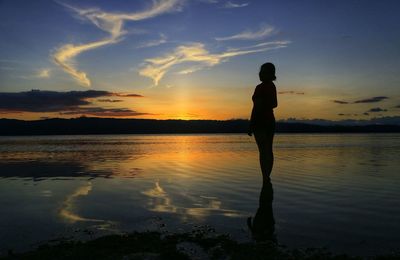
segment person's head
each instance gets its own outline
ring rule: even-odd
[[[259,74],[260,81],[264,82],[265,81],[272,81],[276,80],[275,72],[275,68],[274,64],[267,62],[269,63],[265,63],[261,66]]]

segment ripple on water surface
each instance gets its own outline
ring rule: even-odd
[[[113,232],[164,226],[173,230],[201,224],[210,224],[222,232],[229,232],[240,239],[248,237],[245,220],[257,210],[261,181],[257,148],[252,138],[242,135],[112,135],[108,136],[52,136],[30,137],[0,137],[0,208],[0,250],[19,247],[26,248],[33,243],[68,234],[76,234],[76,230],[91,229],[97,232]],[[400,134],[277,134],[275,140],[275,162],[272,177],[274,188],[274,209],[278,238],[281,243],[293,246],[327,246],[333,250],[366,254],[389,251],[400,243],[400,202],[400,177],[398,173],[400,161]]]

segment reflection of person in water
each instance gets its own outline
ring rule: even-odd
[[[253,220],[250,216],[247,220],[247,224],[252,234],[253,239],[258,242],[261,241],[270,241],[277,242],[275,232],[275,222],[273,214],[272,204],[273,198],[273,193],[272,184],[269,180],[269,182],[263,182],[262,190],[260,194],[259,207]]]
[[[273,82],[276,78],[275,73],[275,66],[271,63],[265,63],[260,67],[259,78],[262,83],[257,86],[252,97],[253,102],[253,106],[248,134],[250,136],[254,133],[259,152],[259,158],[263,179],[263,185],[260,196],[260,203],[259,208],[255,216],[253,221],[249,217],[248,225],[256,241],[263,240],[275,240],[274,229],[274,220],[272,208],[273,192],[270,176],[272,170],[274,158],[273,153],[273,140],[275,129],[275,119],[273,110],[277,105],[277,101],[276,88]]]

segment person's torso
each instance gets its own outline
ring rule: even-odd
[[[256,123],[262,123],[266,121],[275,121],[272,104],[274,99],[276,99],[276,90],[275,85],[271,82],[266,82],[268,83],[263,82],[257,86],[252,98],[254,104],[255,114],[255,118]]]

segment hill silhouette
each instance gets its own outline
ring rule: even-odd
[[[227,120],[223,121],[215,120],[165,120],[143,119],[125,119],[103,118],[91,118],[82,117],[70,119],[58,119],[60,118],[29,121],[10,119],[0,119],[0,135],[67,135],[90,134],[170,134],[193,133],[246,133],[248,128],[249,120]],[[375,125],[355,126],[333,125],[329,126],[301,123],[297,123],[277,122],[277,133],[357,133],[380,132],[400,132],[400,126],[396,125]]]

